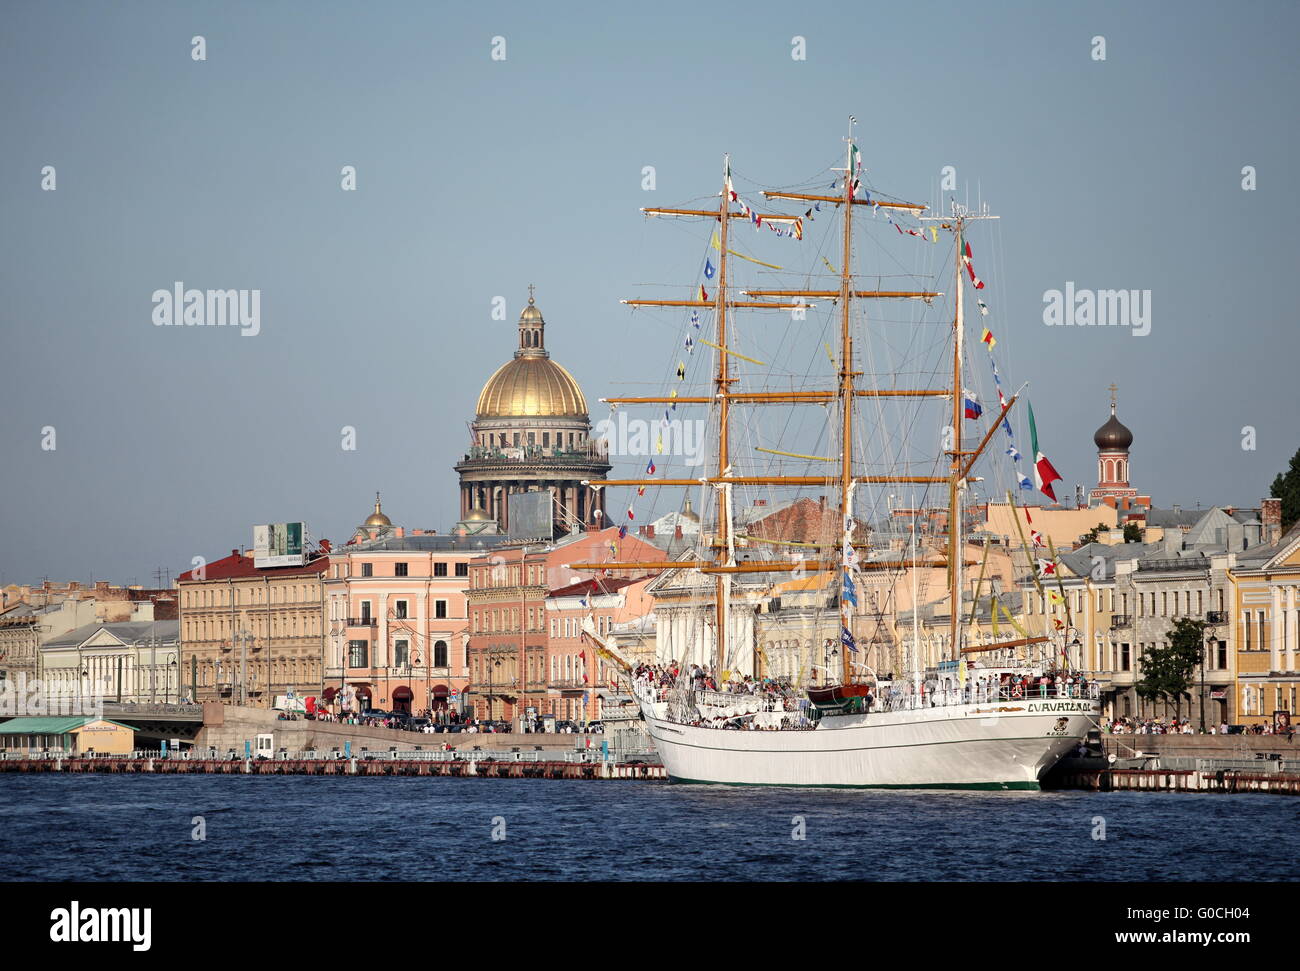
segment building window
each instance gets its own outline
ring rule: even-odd
[[[361,566],[361,577],[373,577],[373,563],[363,563]]]
[[[408,619],[408,601],[404,600],[397,600],[395,603],[395,615],[396,619]]]
[[[1129,643],[1120,643],[1120,671],[1131,671],[1131,651]]]
[[[393,662],[395,667],[406,667],[409,663],[409,642],[404,639],[399,639],[394,642],[394,658]]]
[[[447,618],[447,600],[435,600],[435,618]]]
[[[445,641],[439,640],[434,644],[433,662],[433,666],[441,668],[448,666],[448,646]]]
[[[434,562],[434,577],[447,577],[447,563],[442,561]]]
[[[395,574],[396,577],[408,577],[408,564],[405,562],[399,562],[394,565]]]
[[[367,642],[362,640],[349,641],[348,654],[348,665],[352,668],[362,668],[367,666]]]
[[[468,562],[457,562],[455,565],[455,576],[460,577],[467,577],[469,574],[469,566]]]

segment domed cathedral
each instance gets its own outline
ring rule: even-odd
[[[1116,417],[1117,387],[1113,383],[1110,387],[1111,395],[1111,413],[1107,422],[1098,429],[1094,436],[1094,442],[1098,450],[1098,485],[1089,494],[1090,504],[1104,504],[1125,508],[1138,496],[1137,490],[1129,485],[1129,452],[1133,439],[1133,433]]]
[[[513,357],[488,379],[478,399],[470,450],[455,467],[460,479],[460,519],[470,529],[492,520],[505,532],[509,529],[508,495],[546,489],[554,497],[554,521],[558,529],[604,527],[603,492],[581,484],[585,480],[603,479],[611,467],[603,449],[591,436],[591,424],[584,395],[572,375],[550,357],[545,345],[545,321],[529,285],[530,297],[518,321],[518,347]]]

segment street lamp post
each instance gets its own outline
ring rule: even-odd
[[[171,671],[177,668],[177,653],[171,653],[168,660],[165,665],[164,704],[168,704],[169,702]],[[178,702],[179,700],[179,683],[178,685]]]
[[[1206,646],[1202,649],[1201,664],[1200,718],[1200,731],[1203,735],[1206,731],[1205,717],[1206,697],[1206,656],[1210,649],[1210,645],[1217,642],[1217,629],[1212,626],[1205,629],[1206,639]]]

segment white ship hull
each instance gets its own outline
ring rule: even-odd
[[[679,782],[781,786],[915,788],[1038,789],[1041,777],[1093,727],[1100,715],[1099,701],[1083,698],[1050,698],[952,705],[943,707],[824,717],[814,729],[769,731],[728,730],[674,723],[665,718],[666,705],[641,702],[648,729],[670,779]]]

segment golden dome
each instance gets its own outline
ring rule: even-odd
[[[476,504],[465,517],[464,522],[475,522],[488,521],[490,518],[482,508]]]
[[[370,527],[390,527],[392,524],[390,519],[381,511],[380,495],[377,491],[374,509],[373,513],[365,520],[363,525]]]
[[[565,368],[547,357],[520,356],[509,361],[495,372],[485,384],[477,402],[477,418],[529,416],[588,417],[587,404],[577,382]]]
[[[699,523],[700,519],[699,515],[693,511],[691,501],[688,496],[685,501],[685,505],[679,516],[680,520]]]

